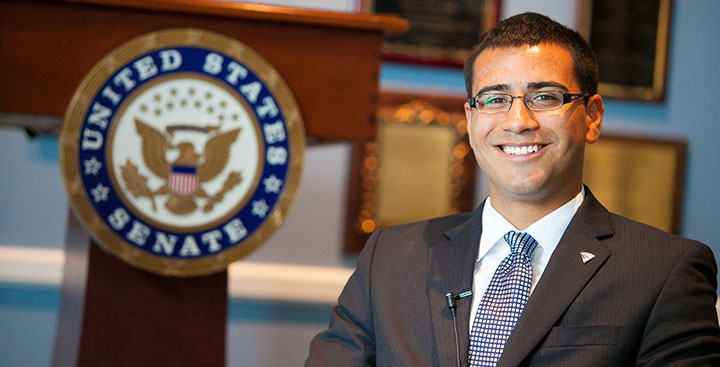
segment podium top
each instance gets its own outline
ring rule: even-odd
[[[113,7],[141,9],[158,11],[208,15],[213,16],[302,24],[330,27],[380,31],[387,33],[406,32],[409,28],[409,23],[404,19],[391,15],[347,13],[294,8],[257,4],[242,3],[230,1],[167,0],[54,0],[58,2],[90,4]]]
[[[0,0],[0,111],[38,115],[63,116],[74,90],[93,66],[115,48],[141,35],[166,29],[195,28],[215,32],[236,39],[260,54],[275,67],[292,90],[302,112],[307,136],[315,139],[350,140],[372,139],[375,135],[375,120],[382,41],[387,33],[407,30],[408,22],[396,16],[369,14],[353,14],[221,1],[176,0]]]

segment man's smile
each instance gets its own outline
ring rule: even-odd
[[[547,145],[543,144],[530,144],[528,145],[499,145],[498,148],[502,150],[505,154],[512,155],[523,155],[535,153],[543,149]]]

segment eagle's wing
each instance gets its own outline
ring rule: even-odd
[[[237,138],[241,129],[241,127],[233,130],[217,135],[208,140],[205,146],[204,156],[205,160],[203,164],[198,167],[197,175],[200,182],[205,182],[211,180],[221,173],[227,164],[229,157],[231,143],[232,144]]]
[[[166,179],[169,177],[171,166],[167,161],[165,156],[169,146],[167,137],[161,132],[136,118],[135,123],[136,129],[141,138],[142,150],[142,154],[146,165],[153,173],[161,178]]]

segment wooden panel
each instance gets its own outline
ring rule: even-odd
[[[97,244],[91,242],[85,297],[84,317],[77,361],[79,366],[222,366],[225,362],[225,344],[227,305],[227,271],[207,276],[188,278],[165,277],[134,268],[102,250]]]
[[[207,276],[191,278],[179,278],[156,275],[133,267],[105,252],[91,239],[71,212],[68,221],[62,288],[52,366],[223,366],[225,359],[227,304],[227,271]]]
[[[255,14],[248,9],[234,10],[230,7],[191,6],[186,0],[168,8],[169,1],[149,2],[143,7],[136,1],[69,2],[47,1],[0,1],[0,98],[0,111],[49,115],[63,115],[75,89],[93,66],[110,51],[133,38],[160,29],[191,27],[219,32],[243,42],[265,57],[279,72],[289,85],[300,106],[308,137],[323,139],[371,139],[374,135],[374,119],[383,30],[380,26],[370,30],[367,20],[352,28],[354,18],[336,22],[284,22],[289,14],[281,13],[274,18],[265,12],[250,18],[246,14]]]

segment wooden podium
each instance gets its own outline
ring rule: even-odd
[[[15,1],[0,1],[0,109],[3,113],[54,116],[63,116],[73,94],[83,78],[96,63],[119,45],[145,33],[172,28],[197,28],[217,32],[239,40],[260,54],[275,67],[288,84],[300,107],[309,140],[357,140],[374,138],[381,46],[385,33],[406,31],[408,23],[396,17],[325,12],[226,2],[183,0],[131,0]],[[71,214],[68,225],[66,259],[53,366],[221,366],[225,364],[225,332],[227,315],[227,271],[212,275],[193,278],[175,278],[156,275],[131,267],[105,252],[90,239]]]

